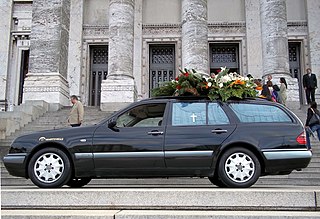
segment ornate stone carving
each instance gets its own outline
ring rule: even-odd
[[[215,23],[209,23],[208,26],[208,34],[210,35],[214,35],[218,34],[219,35],[225,35],[234,34],[241,35],[246,33],[246,26],[245,22],[219,22]]]
[[[302,35],[307,35],[308,30],[308,26],[306,21],[298,21],[296,22],[288,22],[287,24],[288,30],[288,34],[291,35],[295,35],[300,34],[298,35],[304,34]]]
[[[181,25],[179,24],[144,24],[142,27],[143,35],[147,36],[148,35],[153,35],[170,36],[180,36],[181,34]]]
[[[105,37],[109,36],[109,26],[105,25],[84,25],[83,28],[83,33],[84,37],[97,37],[101,36]]]

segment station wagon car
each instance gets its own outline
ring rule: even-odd
[[[307,167],[313,154],[307,149],[304,128],[298,117],[287,108],[279,104],[260,99],[229,100],[225,102],[196,97],[163,97],[147,99],[134,103],[107,118],[96,125],[39,132],[18,137],[12,144],[8,155],[4,156],[4,164],[10,174],[14,176],[29,178],[36,185],[43,188],[67,186],[80,187],[86,185],[94,178],[192,177],[207,177],[214,184],[220,187],[251,187],[262,175],[289,174],[294,170],[300,170]]]

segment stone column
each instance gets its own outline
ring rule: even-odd
[[[280,84],[279,79],[280,77],[284,77],[286,79],[288,86],[287,94],[288,98],[287,101],[299,102],[299,90],[298,83],[297,79],[293,78],[292,77],[289,70],[288,43],[288,35],[286,7],[286,0],[260,0],[261,29],[262,46],[263,66],[263,78],[270,73],[273,77],[273,84]]]
[[[102,81],[101,96],[101,110],[106,111],[114,111],[119,109],[136,100],[136,88],[133,73],[134,24],[134,0],[110,0],[109,7],[109,49],[108,56],[109,54],[108,67],[108,76],[106,80]]]
[[[55,0],[51,1],[41,0],[34,0],[33,5],[30,48],[29,70],[24,85],[24,101],[29,100],[43,100],[50,103],[50,110],[56,110],[62,105],[69,105],[69,97],[67,77],[68,59],[69,26],[70,20],[70,0]]]
[[[262,43],[263,65],[263,70],[264,76],[268,74],[282,74],[289,75],[289,67],[288,46],[287,25],[286,4],[286,0],[260,0],[261,15]]]
[[[80,96],[81,78],[82,54],[83,19],[84,1],[82,0],[71,0],[70,15],[70,28],[69,41],[68,64],[68,78],[70,95],[75,95]]]
[[[12,19],[12,11],[13,1],[11,0],[1,0],[0,3],[1,16],[0,23],[0,64],[0,111],[4,111],[5,109],[6,89],[7,79],[7,75],[9,67],[9,63],[10,45],[11,45],[10,40],[11,25]]]
[[[247,72],[256,78],[262,78],[263,74],[262,50],[261,37],[260,11],[260,5],[259,1],[255,0],[245,0],[245,6],[246,24],[247,58]]]
[[[309,45],[309,49],[310,65],[306,67],[309,67],[313,70],[311,71],[316,74],[318,81],[318,87],[319,87],[320,87],[320,30],[319,26],[320,18],[320,1],[318,0],[308,0],[307,3],[307,11],[308,27]],[[317,99],[319,98],[317,94],[320,94],[320,89],[318,88],[316,92]]]
[[[142,47],[143,49],[142,40],[142,16],[143,0],[135,0],[135,5],[134,26],[134,43],[133,72],[134,78],[138,80],[136,80],[137,93],[137,97],[138,99],[142,99]]]
[[[209,75],[208,52],[208,35],[207,12],[207,0],[182,0],[182,10],[181,14],[182,18],[182,68],[194,69],[200,73]]]

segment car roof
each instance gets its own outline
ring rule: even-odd
[[[211,99],[207,96],[161,96],[157,97],[153,97],[145,99],[140,100],[139,102],[146,102],[154,100],[209,100]],[[258,98],[246,98],[242,99],[236,98],[228,100],[227,102],[238,102],[256,101],[261,102],[261,101],[265,102],[274,103],[265,99],[257,97]],[[222,101],[218,99],[217,99],[216,101]]]

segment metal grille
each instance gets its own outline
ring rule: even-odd
[[[108,72],[108,47],[106,46],[92,46],[91,49],[91,65],[90,86],[89,102],[90,106],[98,106],[100,105],[101,97],[101,82],[107,78]]]
[[[175,49],[174,45],[150,45],[150,92],[153,88],[160,87],[158,86],[162,83],[161,82],[169,81],[174,79],[175,71],[174,72],[175,60]]]
[[[300,79],[300,43],[289,43],[289,64],[290,72],[292,76],[292,77]]]
[[[210,44],[210,68],[213,69],[220,69],[220,67],[224,67],[225,66],[230,69],[237,71],[239,67],[239,57],[238,52],[239,48],[239,44],[221,44],[213,43],[215,44]]]
[[[302,97],[304,92],[302,91],[304,90],[302,87],[302,77],[300,63],[300,43],[296,42],[290,42],[289,44],[288,42],[289,61],[289,69],[292,76],[292,77],[297,78],[299,83],[299,87],[300,103],[303,104],[303,98],[300,97]]]

